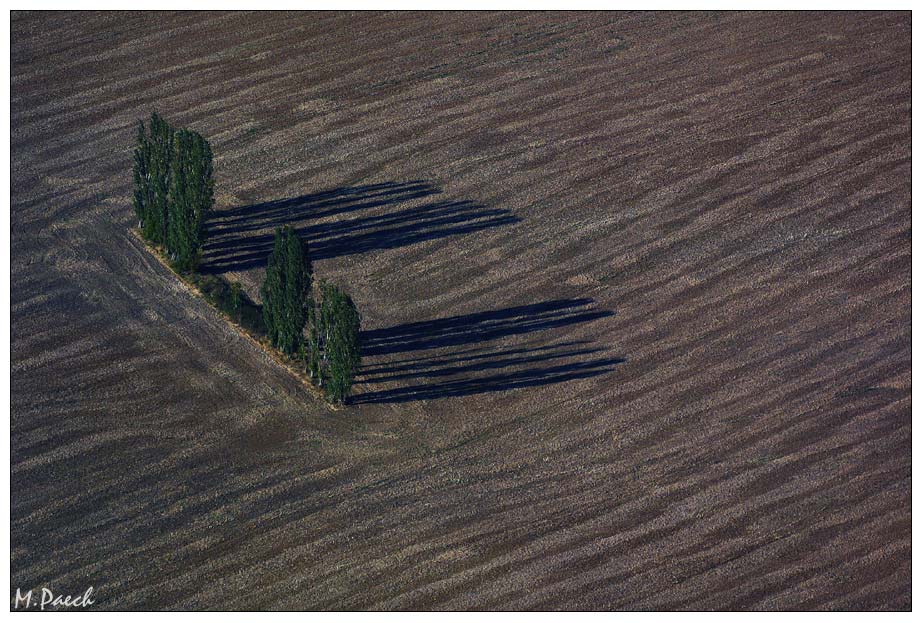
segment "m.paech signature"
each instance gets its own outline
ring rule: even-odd
[[[43,611],[47,608],[51,609],[64,608],[87,608],[95,604],[91,597],[94,589],[91,585],[83,594],[74,596],[61,594],[55,595],[53,591],[46,587],[42,587],[40,599],[33,599],[33,590],[24,593],[17,587],[13,605],[13,609],[29,609],[37,606]]]

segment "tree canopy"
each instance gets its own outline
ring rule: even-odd
[[[153,243],[162,244],[166,242],[167,233],[169,192],[173,159],[173,143],[174,129],[155,112],[151,116],[149,127],[146,130],[143,122],[139,122],[134,171],[135,187],[134,199],[135,209],[143,235]]]
[[[348,396],[361,362],[360,328],[361,318],[351,298],[337,286],[325,283],[321,285],[322,299],[319,315],[321,330],[325,337],[325,358],[327,365],[326,391],[329,399],[336,403],[342,403]]]
[[[311,297],[311,276],[312,270],[309,254],[306,247],[291,227],[287,226],[276,230],[273,249],[268,259],[265,279],[261,291],[264,321],[271,343],[285,354],[295,355],[301,352],[305,324],[307,320],[309,307],[313,305]]]
[[[150,242],[164,246],[170,259],[178,270],[185,272],[194,270],[198,262],[204,242],[204,222],[213,205],[213,158],[209,142],[198,133],[187,129],[176,130],[155,112],[146,129],[143,121],[139,122],[133,169],[134,183],[134,207],[142,234]]]
[[[169,198],[169,214],[166,247],[177,269],[184,271],[193,270],[198,264],[204,239],[204,227],[205,219],[213,204],[212,154],[208,142],[198,133],[182,128],[175,134],[174,145],[173,172]]]

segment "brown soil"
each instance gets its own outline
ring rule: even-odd
[[[42,587],[77,595],[93,584],[98,608],[472,609],[910,609],[911,595],[911,13],[661,14],[126,14],[14,13],[12,17],[11,466],[11,590]],[[131,235],[131,153],[135,121],[154,110],[209,137],[217,157],[218,208],[204,268],[241,281],[256,296],[269,233],[280,223],[295,224],[312,245],[317,273],[348,285],[364,315],[366,363],[351,406],[333,413],[166,270]]]

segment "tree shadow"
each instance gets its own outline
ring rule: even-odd
[[[552,301],[401,325],[394,327],[362,332],[363,355],[374,359],[399,353],[437,350],[434,354],[380,362],[364,366],[357,380],[364,385],[384,385],[383,389],[374,389],[353,397],[350,402],[359,404],[403,402],[461,396],[545,385],[596,376],[613,371],[625,359],[606,355],[603,349],[594,347],[587,341],[572,341],[540,346],[512,347],[497,342],[524,338],[528,335],[560,327],[589,322],[614,315],[611,311],[593,309],[591,298]]]
[[[509,336],[550,329],[556,327],[579,323],[613,315],[612,311],[592,309],[592,298],[563,299],[439,319],[412,323],[362,333],[363,355],[373,356],[406,351],[413,351],[482,342]]]
[[[373,388],[348,400],[352,403],[392,403],[460,396],[538,386],[597,376],[610,372],[624,359],[608,355],[584,340],[549,344],[536,334],[613,316],[613,312],[596,309],[591,298],[555,300],[418,322],[361,332],[365,364],[357,380],[360,388]],[[264,267],[272,248],[275,228],[289,224],[308,244],[312,259],[318,260],[395,248],[517,223],[520,219],[508,210],[488,207],[466,200],[431,200],[442,191],[424,180],[347,187],[215,212],[207,224],[208,236],[199,272],[208,275]]]
[[[520,220],[507,209],[489,208],[471,201],[440,201],[392,210],[386,208],[432,196],[442,191],[427,182],[415,181],[406,183],[390,183],[342,188],[295,198],[279,200],[216,212],[207,226],[208,234],[201,270],[207,274],[246,270],[264,265],[272,248],[275,227],[291,225],[308,244],[312,259],[318,260],[401,247],[427,241],[516,223]],[[324,219],[345,214],[357,216],[333,221]]]

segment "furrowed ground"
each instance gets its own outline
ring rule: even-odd
[[[97,608],[492,609],[911,608],[911,13],[815,14],[127,14],[16,13],[12,14],[11,451],[12,586],[77,594],[94,585]],[[317,274],[348,285],[363,315],[366,361],[350,407],[333,412],[178,281],[131,236],[131,153],[136,121],[153,110],[210,138],[216,157],[217,203],[203,270],[239,280],[257,297],[273,228],[292,223],[312,246]]]

